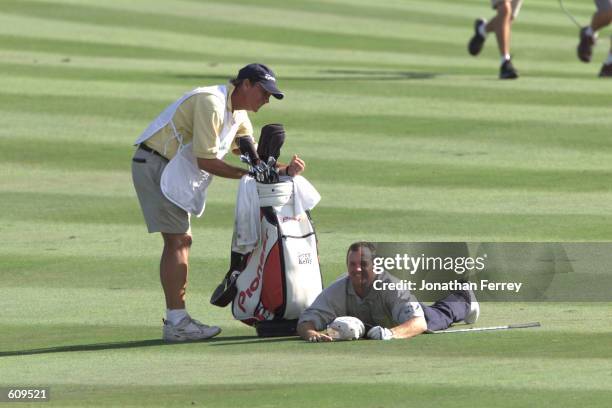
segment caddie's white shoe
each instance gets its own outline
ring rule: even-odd
[[[473,291],[468,289],[470,304],[470,310],[464,320],[465,324],[473,324],[478,320],[480,312],[480,309],[479,304],[477,300]]]
[[[177,342],[201,340],[212,338],[221,332],[221,328],[214,326],[209,326],[189,317],[188,315],[175,325],[164,319],[163,334],[163,340],[167,342]]]

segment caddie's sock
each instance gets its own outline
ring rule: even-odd
[[[486,31],[487,20],[482,19],[484,20],[484,24],[480,25],[478,28],[478,32],[482,37],[486,37],[488,33]]]
[[[166,312],[166,318],[172,325],[176,325],[177,324],[184,318],[188,315],[186,311],[186,309],[167,309]]]
[[[501,57],[501,61],[500,65],[503,65],[507,60],[508,62],[511,58],[510,54],[505,54],[505,55]]]

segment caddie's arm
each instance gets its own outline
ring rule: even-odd
[[[325,333],[317,331],[313,322],[309,321],[301,322],[297,327],[297,333],[303,340],[311,342],[329,342],[334,340]]]
[[[427,330],[427,325],[426,321],[424,317],[419,316],[410,319],[401,324],[390,329],[393,335],[392,339],[404,339],[413,337],[423,333]]]
[[[216,158],[212,159],[197,158],[197,161],[199,168],[213,175],[226,178],[235,179],[239,179],[246,174],[249,172],[245,169],[233,166],[228,164],[222,160]]]

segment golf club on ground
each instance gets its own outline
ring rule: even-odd
[[[434,331],[427,331],[428,334],[438,334],[451,333],[474,332],[489,331],[504,330],[524,328],[539,327],[541,326],[540,322],[531,322],[529,323],[513,324],[501,326],[483,327],[479,327],[464,329],[454,329]]]

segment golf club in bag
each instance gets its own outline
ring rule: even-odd
[[[249,165],[249,174],[261,183],[267,184],[278,183],[279,179],[277,164],[277,160],[280,154],[280,150],[285,140],[285,133],[282,124],[268,124],[263,127],[261,133],[257,151],[250,138],[239,138],[239,147],[241,151],[241,160]]]
[[[231,303],[233,316],[244,323],[255,327],[260,337],[288,336],[296,334],[297,319],[302,311],[311,304],[323,288],[322,278],[319,265],[316,234],[309,211],[320,198],[312,186],[303,178],[279,177],[275,164],[286,135],[282,125],[265,125],[262,131],[256,152],[252,143],[240,143],[243,160],[249,164],[250,174],[255,180],[242,178],[241,183],[251,183],[252,194],[256,194],[255,200],[245,200],[241,195],[244,190],[240,189],[237,201],[237,209],[241,202],[258,202],[254,215],[247,220],[237,214],[232,246],[230,267],[225,277],[211,297],[211,304],[224,307]],[[295,183],[307,183],[317,197],[310,206],[300,211],[301,206],[296,206]],[[257,239],[244,246],[240,239],[257,229]],[[250,230],[245,233],[243,224],[251,224]]]

